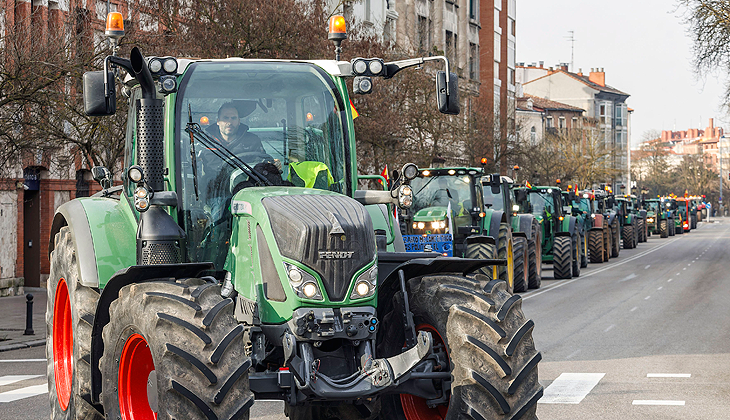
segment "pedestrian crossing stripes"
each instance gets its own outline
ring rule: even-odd
[[[6,403],[43,394],[48,393],[48,387],[46,383],[41,384],[18,388],[7,391],[0,392],[0,403]],[[0,387],[16,384],[25,381],[43,377],[45,375],[6,375],[4,376],[0,376]]]

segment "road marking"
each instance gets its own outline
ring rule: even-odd
[[[692,374],[676,374],[656,373],[651,373],[647,374],[648,379],[649,378],[690,378]]]
[[[645,269],[647,269],[651,267],[651,265],[647,265],[646,267],[645,265]]]
[[[569,280],[563,280],[553,286],[526,296],[522,296],[523,301],[542,294],[553,290],[576,281],[580,279],[584,279],[598,273],[605,271],[632,261],[654,252],[676,241],[679,238],[675,238],[659,246],[642,252],[618,263],[610,263],[604,267],[595,271],[593,271],[580,277]]]
[[[630,280],[637,277],[637,275],[633,273],[631,273],[631,274],[624,278],[619,281],[620,282],[622,282]]]
[[[31,362],[47,362],[47,359],[9,359],[7,360],[0,360],[0,363],[7,362],[18,362],[22,363]]]
[[[3,386],[11,384],[17,382],[21,381],[36,378],[44,375],[7,375],[5,376],[1,376],[0,379],[0,386]]]
[[[611,325],[604,330],[604,332],[607,332],[614,328],[616,326],[613,324]]]
[[[598,383],[605,375],[605,373],[562,373],[559,377],[554,380],[544,391],[543,397],[537,403],[550,404],[579,404]]]
[[[631,312],[636,311],[634,310],[638,309],[638,307],[634,307],[629,311]]]
[[[634,405],[658,405],[679,406],[684,406],[686,401],[670,400],[635,400],[631,403]]]
[[[579,349],[575,351],[566,357],[566,359],[570,359],[574,357],[578,354],[579,354],[581,350]]]
[[[681,273],[676,273],[676,276],[679,276],[680,274]]]
[[[667,280],[667,282],[671,282],[673,279],[672,280],[671,278]]]
[[[663,286],[661,286],[656,289],[658,290],[662,290],[663,288]]]
[[[0,403],[6,402],[10,402],[43,394],[48,392],[48,384],[43,384],[22,388],[17,389],[10,391],[0,393]]]
[[[687,269],[686,267],[682,269],[684,270],[683,271]]]
[[[647,300],[650,299],[651,296],[647,296],[643,299]]]

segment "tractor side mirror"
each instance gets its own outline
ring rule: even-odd
[[[460,107],[458,93],[458,77],[456,73],[450,72],[448,82],[448,88],[447,90],[446,72],[442,71],[438,71],[436,76],[437,86],[437,101],[439,113],[440,112],[445,114],[456,115],[460,113]]]
[[[102,166],[94,166],[91,171],[92,173],[92,177],[95,181],[99,182],[103,189],[107,189],[111,188],[112,182],[112,175],[110,171],[106,167]]]
[[[83,76],[83,90],[84,110],[87,116],[106,116],[115,114],[116,110],[116,95],[114,75],[111,71],[107,72],[107,80],[105,86],[104,75],[104,70],[85,72]],[[105,89],[109,89],[106,94]]]
[[[491,175],[490,184],[491,189],[491,193],[495,195],[500,194],[501,190],[501,178],[500,174],[496,173]]]

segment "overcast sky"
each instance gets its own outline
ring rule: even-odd
[[[517,0],[516,35],[516,61],[527,64],[542,61],[548,66],[571,62],[571,45],[568,31],[574,31],[574,72],[581,68],[585,75],[593,68],[605,68],[606,84],[631,95],[627,100],[628,106],[634,110],[632,117],[632,145],[638,145],[648,130],[685,130],[689,128],[706,128],[709,118],[714,117],[716,126],[721,126],[728,132],[728,120],[720,108],[724,80],[716,74],[698,77],[692,69],[692,43],[681,16],[682,11],[676,11],[674,0],[618,0],[606,1],[584,0]]]

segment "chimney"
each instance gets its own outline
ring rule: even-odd
[[[543,68],[544,64],[544,61],[539,61],[539,68]]]
[[[592,68],[589,76],[589,80],[594,83],[605,87],[605,73],[601,67],[600,69],[596,68],[595,71]]]
[[[560,69],[566,72],[568,72],[568,67],[570,66],[566,63],[560,63],[559,68],[560,66]]]

